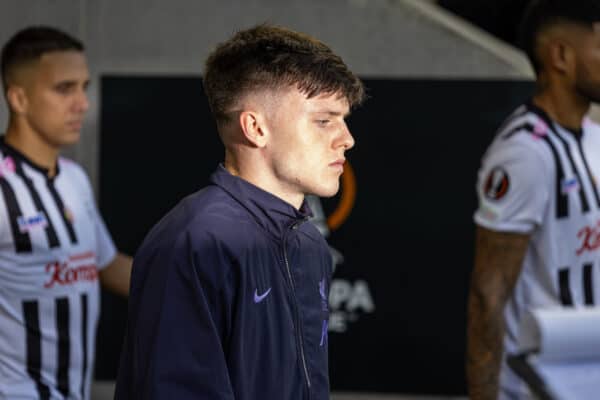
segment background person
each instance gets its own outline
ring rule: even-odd
[[[57,399],[88,399],[92,376],[95,346],[95,333],[100,310],[98,281],[111,290],[124,295],[128,293],[132,258],[118,253],[97,209],[91,186],[84,171],[72,161],[59,157],[60,149],[78,141],[88,102],[86,91],[89,75],[82,43],[65,33],[49,27],[30,27],[17,33],[3,46],[1,63],[4,91],[10,111],[10,117],[6,134],[0,138],[0,338],[0,398]]]
[[[600,2],[593,0],[576,1],[543,0],[533,2],[524,19],[522,29],[523,44],[537,74],[536,92],[531,100],[519,108],[506,120],[483,158],[478,181],[479,208],[475,214],[477,229],[475,267],[473,272],[469,299],[467,369],[470,399],[513,399],[528,395],[525,386],[506,365],[506,355],[516,352],[520,321],[526,310],[539,307],[572,306],[590,306],[596,304],[600,295],[599,254],[595,245],[600,217],[600,194],[596,177],[600,176],[600,138],[598,133],[584,117],[592,104],[600,101]]]

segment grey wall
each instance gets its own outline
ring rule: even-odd
[[[398,3],[380,0],[264,0],[228,1],[206,0],[202,1],[184,0],[161,1],[157,0],[129,0],[124,2],[104,1],[89,1],[86,36],[94,53],[94,62],[101,70],[197,73],[201,70],[203,60],[215,43],[224,40],[235,30],[264,21],[280,24],[315,35],[335,48],[355,71],[364,75],[404,76],[408,75],[463,76],[507,76],[513,72],[509,66],[500,64],[496,58],[484,49],[477,49],[470,43],[420,16],[416,11]]]
[[[524,74],[508,62],[485,48],[464,38],[460,30],[452,29],[418,10],[427,3],[420,0],[238,0],[26,0],[0,0],[0,42],[4,43],[16,30],[31,24],[48,24],[59,27],[81,38],[87,46],[93,82],[89,92],[92,104],[84,129],[81,143],[65,152],[83,164],[96,186],[97,179],[97,150],[99,77],[106,73],[151,74],[200,74],[205,57],[216,43],[224,40],[236,30],[262,22],[281,24],[316,36],[333,47],[358,74],[371,77],[435,77],[520,78]],[[0,130],[6,126],[7,113],[3,101],[0,107]]]

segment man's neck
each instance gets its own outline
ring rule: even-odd
[[[265,167],[256,167],[261,164],[258,161],[245,163],[238,158],[232,156],[231,152],[227,152],[225,158],[224,167],[233,175],[241,178],[265,191],[270,193],[288,203],[299,211],[304,200],[304,195],[296,193],[292,190],[287,190],[275,179],[271,175],[265,172],[270,170]]]
[[[591,105],[590,101],[584,98],[578,94],[571,91],[547,90],[534,96],[533,103],[544,111],[556,122],[562,126],[571,130],[576,131],[581,130],[584,116],[587,114]]]
[[[32,162],[40,167],[47,169],[49,177],[53,177],[56,173],[56,166],[59,154],[59,150],[51,146],[40,138],[33,132],[20,128],[10,123],[5,134],[5,142],[20,152]]]

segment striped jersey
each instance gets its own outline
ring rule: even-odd
[[[95,333],[99,315],[99,297],[98,270],[112,261],[116,254],[116,249],[96,208],[92,188],[83,170],[76,164],[61,158],[58,162],[56,177],[48,178],[46,170],[34,164],[0,137],[0,399],[88,399],[95,344]]]
[[[504,312],[506,328],[504,343],[505,355],[517,352],[520,319],[528,309],[551,307],[580,307],[591,306],[600,302],[600,195],[597,178],[600,174],[600,127],[586,119],[581,132],[573,132],[557,124],[543,111],[530,102],[520,107],[505,121],[483,158],[478,176],[477,191],[480,205],[474,216],[476,224],[492,230],[509,232],[530,233],[531,237],[518,281]],[[504,363],[500,375],[501,398],[507,395],[527,395],[527,389]]]

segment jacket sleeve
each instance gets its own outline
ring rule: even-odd
[[[166,234],[158,235],[144,244],[136,256],[133,270],[129,309],[128,329],[118,377],[115,399],[234,399],[228,371],[226,343],[232,296],[231,285],[231,262],[217,240],[208,233],[195,234],[184,232],[175,240],[169,240]]]

